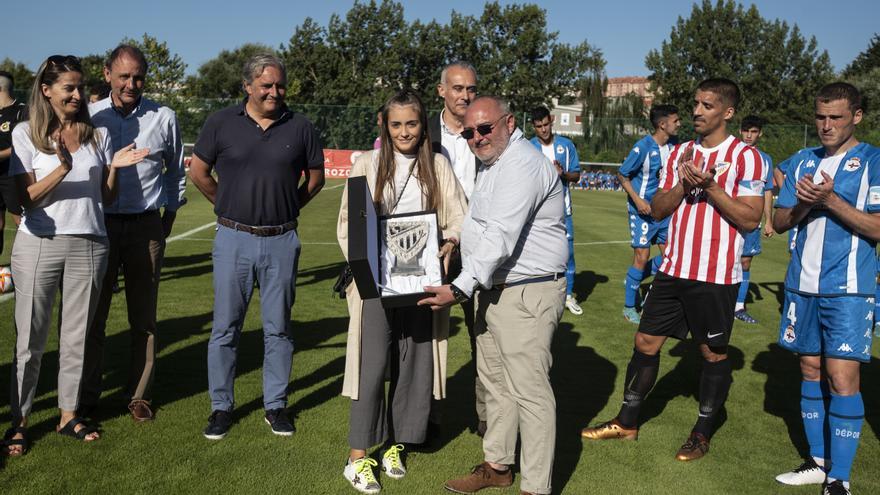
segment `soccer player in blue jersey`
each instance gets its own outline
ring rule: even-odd
[[[785,280],[785,298],[780,328],[779,345],[799,354],[802,377],[800,407],[811,456],[800,466],[776,477],[779,482],[792,485],[825,483],[823,494],[829,495],[850,495],[850,472],[859,442],[865,407],[860,392],[860,362],[870,362],[877,264],[875,247],[880,237],[880,149],[857,141],[853,131],[862,118],[862,99],[858,90],[850,84],[838,82],[823,86],[815,99],[815,120],[822,147],[802,151],[793,159],[777,202],[773,222],[776,232],[784,232],[798,224],[799,230]]]
[[[742,270],[742,281],[740,285],[736,303],[734,317],[741,321],[752,324],[758,323],[746,310],[745,303],[749,291],[750,275],[750,266],[753,257],[761,254],[761,241],[762,229],[760,226],[744,236],[744,243],[741,260]],[[772,226],[771,215],[773,200],[773,163],[771,158],[766,152],[758,151],[765,163],[767,172],[764,189],[763,226],[763,235],[768,238],[775,234]],[[760,117],[753,115],[748,115],[742,121],[740,127],[740,133],[743,141],[747,144],[756,148],[762,136],[762,131],[765,121]]]
[[[658,178],[660,170],[669,158],[669,140],[677,135],[681,125],[677,107],[670,105],[656,105],[651,108],[649,115],[654,131],[637,142],[621,166],[617,175],[621,186],[628,195],[628,218],[631,236],[631,245],[634,251],[633,263],[627,272],[625,282],[625,297],[623,315],[626,320],[637,325],[640,321],[640,314],[635,308],[641,282],[644,278],[656,273],[662,261],[662,253],[665,248],[669,218],[658,221],[651,216],[651,201],[658,188]],[[661,253],[649,261],[651,244],[657,244]]]
[[[578,182],[581,172],[577,150],[572,141],[565,137],[554,135],[552,127],[554,118],[546,107],[538,107],[531,112],[531,119],[536,135],[531,139],[531,143],[545,155],[555,167],[563,184],[566,232],[569,244],[569,257],[566,270],[566,279],[567,280],[565,306],[574,315],[583,315],[583,310],[574,297],[573,290],[575,272],[573,215],[570,191],[570,184]]]

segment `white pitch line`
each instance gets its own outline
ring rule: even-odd
[[[619,241],[599,241],[595,242],[575,243],[573,244],[577,246],[586,245],[599,245],[614,244],[618,244],[631,243],[631,240],[623,240]]]
[[[205,230],[214,226],[217,222],[210,222],[210,223],[200,226],[185,232],[178,235],[173,236],[166,239],[166,244],[180,240],[183,240],[187,237],[198,232]],[[6,294],[0,295],[0,303],[2,303],[13,298],[14,296],[14,291]]]

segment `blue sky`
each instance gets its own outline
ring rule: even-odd
[[[325,26],[333,13],[344,15],[353,4],[353,0],[288,1],[220,0],[211,1],[155,0],[140,3],[99,0],[77,3],[48,0],[41,1],[11,0],[5,7],[0,59],[9,57],[35,68],[46,56],[57,53],[82,55],[104,52],[126,36],[137,37],[146,32],[162,40],[188,64],[188,73],[193,73],[200,64],[212,58],[223,49],[230,49],[247,42],[259,42],[272,46],[287,42],[295,27],[309,16]],[[678,17],[688,17],[693,0],[645,1],[543,0],[538,3],[547,11],[549,28],[559,32],[560,41],[574,44],[586,40],[604,51],[609,76],[648,75],[643,59],[649,50],[660,46]],[[764,18],[778,18],[799,26],[807,36],[816,36],[821,49],[827,50],[835,69],[840,70],[865,48],[874,33],[880,31],[880,0],[840,0],[835,2],[814,0],[754,1]],[[451,10],[470,15],[480,15],[484,2],[449,0],[445,2],[403,2],[407,19],[448,21]]]

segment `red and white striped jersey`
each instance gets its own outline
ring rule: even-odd
[[[742,233],[716,210],[703,189],[695,189],[686,195],[671,217],[668,229],[667,243],[660,271],[668,275],[679,278],[728,285],[740,283],[742,276],[740,259],[744,240]],[[670,190],[679,182],[678,171],[679,160],[688,147],[693,147],[694,164],[702,156],[702,171],[715,170],[715,181],[733,198],[749,196],[762,196],[766,175],[765,164],[757,150],[731,135],[715,148],[705,148],[697,141],[691,141],[677,145],[660,173],[659,187],[664,190]]]

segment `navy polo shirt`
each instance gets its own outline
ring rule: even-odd
[[[324,166],[323,150],[314,126],[302,115],[285,108],[282,116],[264,130],[244,112],[246,102],[220,110],[209,116],[202,128],[193,150],[194,154],[215,169],[219,179],[214,211],[218,217],[224,217],[247,225],[258,226],[280,225],[296,219],[299,214],[297,190],[304,169],[318,169]]]

